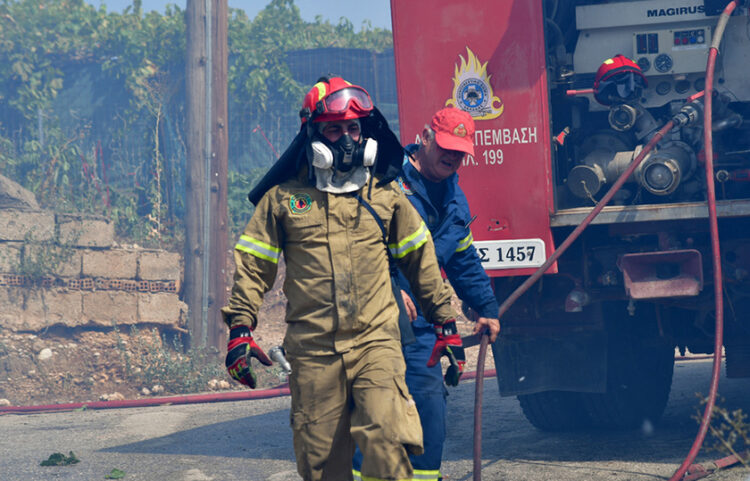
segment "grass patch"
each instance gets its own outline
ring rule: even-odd
[[[725,401],[722,397],[717,397],[711,414],[711,418],[708,428],[708,434],[703,445],[710,451],[714,451],[729,456],[736,456],[738,461],[742,463],[745,469],[750,469],[750,424],[748,424],[748,416],[740,409],[730,411],[722,406]],[[708,400],[701,395],[697,394],[700,399],[700,410],[692,417],[700,424],[702,418],[702,412]]]
[[[186,350],[180,336],[174,337],[171,342],[156,329],[140,331],[133,325],[130,334],[130,345],[128,345],[115,327],[117,348],[124,367],[124,375],[128,380],[150,388],[155,385],[161,385],[168,394],[184,394],[205,391],[209,380],[226,378],[223,356],[213,347],[192,347]]]

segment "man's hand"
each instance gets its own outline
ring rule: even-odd
[[[475,335],[486,329],[489,331],[489,339],[491,343],[495,341],[500,331],[500,327],[499,320],[495,318],[491,318],[479,317],[476,322],[473,332]]]
[[[428,368],[437,364],[442,356],[447,356],[451,364],[446,371],[444,378],[446,384],[453,386],[457,385],[463,372],[466,361],[461,339],[457,331],[455,320],[451,319],[443,324],[435,327],[437,338],[430,357],[427,363]]]
[[[467,318],[476,323],[473,332],[474,335],[478,334],[486,330],[489,331],[489,341],[494,343],[500,331],[499,318],[488,318],[479,316],[479,313],[466,304],[462,304],[463,311]]]
[[[417,310],[410,296],[403,290],[401,290],[401,295],[403,299],[403,302],[407,312],[408,317],[411,322],[415,321],[417,317]]]
[[[255,357],[263,364],[267,366],[272,365],[272,362],[258,345],[257,345],[252,337],[250,329],[246,326],[238,326],[231,329],[227,350],[227,354],[225,362],[226,367],[230,376],[242,384],[254,389],[257,383],[257,378],[250,364],[250,358]]]

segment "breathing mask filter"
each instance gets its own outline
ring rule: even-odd
[[[321,169],[329,169],[334,168],[341,172],[347,172],[356,167],[370,167],[374,165],[377,151],[377,142],[373,139],[366,139],[361,143],[354,141],[348,133],[341,136],[336,142],[332,143],[325,138],[313,140],[310,144],[312,159],[312,165]]]
[[[307,153],[315,174],[316,186],[319,190],[334,193],[344,193],[357,191],[366,184],[370,177],[370,168],[375,164],[377,153],[377,141],[370,138],[357,142],[348,133],[344,133],[336,142],[331,142],[318,132],[314,132],[312,140],[308,145]],[[320,123],[317,128],[322,130],[326,123]]]

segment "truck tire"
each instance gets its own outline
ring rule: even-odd
[[[610,344],[607,372],[607,391],[603,393],[580,393],[588,415],[595,427],[614,429],[624,429],[637,428],[656,424],[663,413],[667,403],[671,387],[674,364],[674,347],[660,339],[634,339],[628,336],[615,338]]]
[[[563,431],[580,429],[590,426],[590,420],[582,402],[581,393],[562,391],[546,391],[537,393],[517,396],[524,414],[528,421],[537,428],[544,431]]]

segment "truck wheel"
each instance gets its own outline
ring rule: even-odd
[[[674,347],[663,341],[654,338],[641,340],[624,337],[617,337],[610,344],[607,380],[607,393],[581,393],[584,406],[594,426],[605,428],[624,429],[641,427],[648,423],[655,424],[662,415],[667,403],[671,387],[674,364]]]
[[[590,420],[582,403],[581,393],[562,391],[546,391],[537,393],[517,396],[524,414],[528,421],[538,429],[546,431],[562,431],[579,429],[590,426]]]

